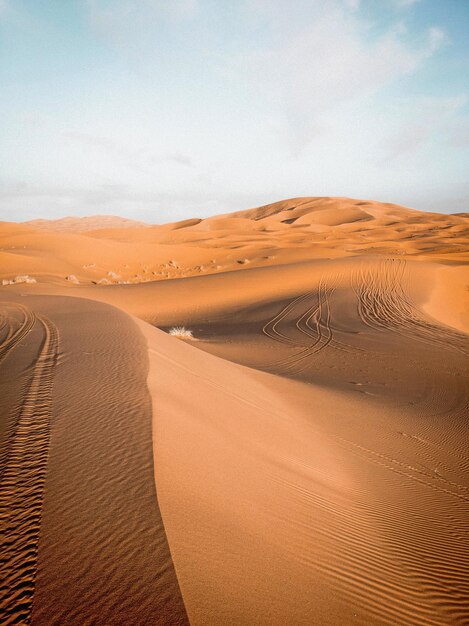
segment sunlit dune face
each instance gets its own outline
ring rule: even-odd
[[[88,218],[68,218],[56,221],[39,220],[16,226],[5,222],[0,229],[0,254],[2,258],[2,279],[11,280],[18,275],[29,275],[37,280],[41,276],[53,276],[60,281],[68,280],[69,284],[91,285],[131,284],[233,271],[245,266],[251,268],[317,259],[366,255],[399,256],[411,259],[468,260],[467,242],[469,227],[467,218],[461,215],[446,215],[420,212],[389,204],[340,198],[298,198],[254,209],[203,220],[195,219],[167,225],[153,226],[109,216]]]
[[[468,622],[469,546],[465,532],[469,512],[468,407],[467,363],[469,358],[468,235],[466,216],[427,213],[363,199],[297,198],[237,213],[156,226],[100,217],[0,226],[0,463],[8,540],[5,559],[4,623],[211,624],[431,625]]]

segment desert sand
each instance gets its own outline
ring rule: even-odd
[[[3,526],[1,624],[61,624],[328,625],[463,625],[469,622],[469,215],[422,212],[390,204],[344,198],[298,198],[235,213],[156,226],[105,216],[0,224],[0,363],[1,521]],[[191,332],[185,337],[169,334],[177,326]]]

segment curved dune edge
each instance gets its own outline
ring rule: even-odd
[[[104,223],[100,218],[38,225],[0,224],[0,303],[0,347],[0,440],[3,444],[20,424],[7,477],[7,511],[19,510],[15,470],[25,449],[38,453],[26,458],[32,517],[18,515],[16,539],[27,538],[19,549],[14,542],[8,581],[18,606],[33,616],[32,625],[74,623],[224,625],[451,625],[469,623],[469,462],[466,445],[469,438],[467,217],[424,213],[392,205],[342,198],[297,198],[243,212],[161,226]],[[194,332],[195,345],[175,339],[147,324],[167,330],[182,325]],[[31,275],[37,283],[14,281],[22,274]],[[0,457],[0,464],[8,460],[8,444]],[[37,583],[32,596],[31,571]]]
[[[465,265],[460,266],[440,266],[435,270],[433,289],[429,298],[424,306],[424,310],[437,319],[446,324],[466,333],[469,332],[469,268]]]
[[[58,333],[54,324],[46,317],[34,314],[28,307],[17,305],[24,315],[24,322],[10,339],[3,342],[1,351],[5,359],[23,335],[23,330],[29,327],[28,334],[37,323],[42,336],[26,392],[15,413],[15,422],[9,433],[9,439],[2,456],[0,492],[1,496],[0,521],[7,540],[2,549],[3,579],[1,589],[1,611],[3,624],[29,622],[31,616],[38,556],[38,548],[50,436],[52,408],[52,387],[58,352]]]
[[[7,523],[8,549],[4,554],[4,585],[0,607],[2,624],[31,623],[35,626],[59,624],[167,625],[186,626],[188,621],[171,558],[155,492],[151,430],[151,401],[146,384],[148,362],[145,342],[130,316],[113,307],[92,301],[58,296],[22,297],[17,303],[2,296],[1,308],[8,313],[0,338],[2,385],[7,382],[7,393],[0,395],[1,416],[9,415],[8,444],[1,487],[2,521]],[[30,319],[31,335],[15,341]],[[8,386],[9,376],[20,384]],[[19,311],[28,312],[23,324]]]
[[[466,451],[468,398],[464,372],[464,336],[420,316],[418,305],[428,300],[438,265],[368,258],[348,261],[319,261],[148,285],[115,288],[95,291],[130,312],[159,323],[192,318],[203,335],[196,345],[225,358],[210,355],[137,320],[149,349],[126,313],[92,300],[46,296],[22,297],[20,302],[53,320],[61,339],[49,464],[51,472],[46,482],[33,624],[61,623],[70,614],[78,619],[107,615],[114,624],[146,623],[151,612],[165,623],[190,623],[283,624],[463,624],[468,618],[469,558],[466,525],[469,509],[469,464]],[[136,584],[129,584],[110,534],[124,553],[137,539],[137,564],[124,570],[139,573]],[[229,361],[265,368],[267,354],[279,364],[277,377]],[[6,339],[15,354],[22,323],[18,312],[19,327]],[[161,590],[150,593],[155,564],[162,581]],[[155,528],[165,556],[154,563]],[[118,406],[126,407],[122,414],[134,416],[129,423],[115,420]],[[299,348],[312,360],[303,362],[295,355]],[[143,489],[147,505],[134,507]],[[153,447],[154,477],[148,455]],[[104,474],[99,458],[109,461]],[[64,533],[79,540],[64,542]],[[153,439],[148,429],[153,414]],[[14,300],[14,290],[2,296]],[[132,427],[131,447],[126,436]]]
[[[395,319],[401,307],[392,266],[370,264],[368,270],[391,278],[388,298],[375,310],[366,306],[381,299],[381,284],[374,285],[374,273],[364,274],[363,315],[368,327],[357,316],[356,295],[347,279],[330,299],[330,325],[354,330],[369,354],[338,351],[325,344],[298,381],[274,376],[211,355],[139,321],[147,340],[150,358],[148,384],[153,397],[155,474],[161,509],[185,605],[191,624],[382,624],[421,625],[465,623],[468,618],[469,546],[464,530],[469,512],[469,466],[462,442],[468,435],[465,417],[469,399],[462,386],[464,367],[464,336],[425,318]],[[223,319],[237,319],[234,332],[196,343],[198,347],[255,366],[260,348],[274,355],[295,338],[287,316],[267,325],[268,335],[282,340],[264,349],[265,336],[246,335],[258,313],[245,308],[249,327],[243,330],[241,313]],[[396,276],[404,275],[416,302],[424,302],[433,284],[434,265],[412,264],[410,269],[398,263]],[[262,301],[262,290],[276,289],[269,281],[262,281],[262,271],[251,270],[239,277],[240,284],[258,281],[257,297]],[[304,296],[300,293],[293,304],[272,304],[272,314],[284,307],[285,315],[302,316]],[[311,283],[313,266],[322,276],[323,266],[303,265]],[[341,363],[348,378],[340,377]],[[325,369],[325,379],[317,369]]]

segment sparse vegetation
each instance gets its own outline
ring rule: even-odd
[[[2,281],[2,286],[11,285],[25,283],[31,284],[37,282],[35,278],[31,277],[28,275],[19,275],[14,278],[9,280],[7,279],[3,279]]]
[[[183,339],[188,339],[193,340],[194,338],[192,330],[187,329],[183,326],[179,326],[177,327],[173,327],[169,330],[169,334],[176,337]]]

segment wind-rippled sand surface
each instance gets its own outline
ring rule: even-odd
[[[106,230],[99,230],[99,217],[87,224],[68,220],[55,224],[1,225],[2,279],[26,273],[39,282],[0,287],[1,522],[6,530],[2,566],[2,623],[63,624],[328,624],[447,625],[469,623],[469,361],[468,248],[467,217],[421,213],[390,205],[342,199],[296,199],[236,214],[157,227],[106,220]],[[195,340],[181,340],[164,333],[177,325],[191,330]],[[99,274],[113,282],[130,284],[97,285]],[[78,282],[64,279],[72,272]]]
[[[167,543],[155,493],[151,436],[151,400],[146,385],[148,358],[144,340],[128,316],[109,306],[75,298],[34,296],[21,298],[21,305],[1,300],[7,312],[25,315],[17,329],[2,345],[12,353],[5,353],[3,365],[15,369],[18,377],[25,377],[25,390],[12,409],[1,487],[2,517],[6,532],[3,573],[5,586],[2,623],[67,624],[186,624],[187,620]],[[21,345],[11,341],[25,325],[40,326],[32,362],[23,364]]]

